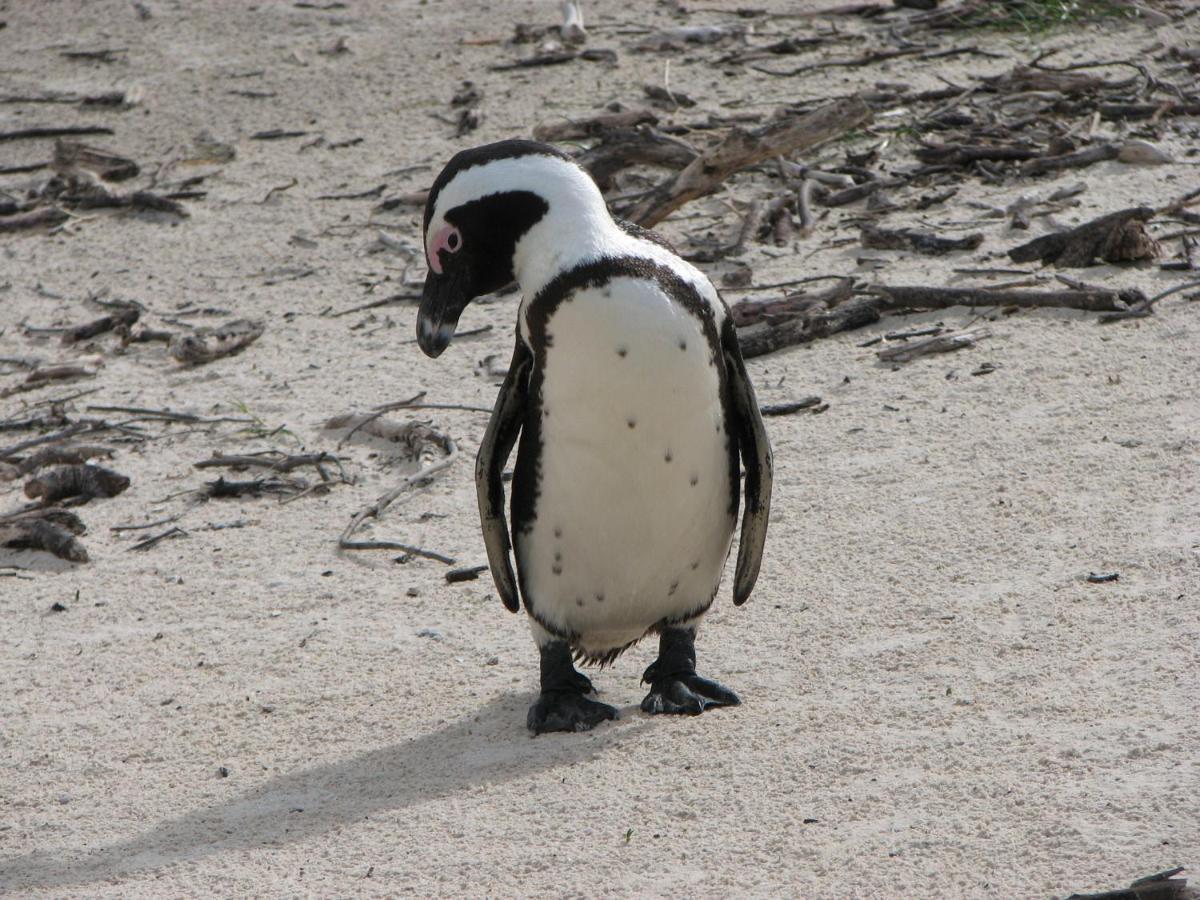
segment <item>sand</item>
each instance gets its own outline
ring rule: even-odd
[[[1010,59],[958,58],[779,79],[707,65],[716,53],[632,55],[621,24],[674,24],[666,5],[592,11],[591,45],[619,50],[619,67],[582,62],[531,72],[488,72],[519,51],[459,39],[508,36],[514,22],[556,23],[554,4],[351,2],[341,9],[146,0],[148,19],[127,2],[0,3],[0,79],[5,91],[138,88],[143,102],[129,111],[21,105],[0,106],[0,129],[50,124],[111,124],[117,134],[94,140],[143,163],[142,187],[163,162],[160,190],[207,173],[184,223],[98,215],[59,233],[0,237],[0,357],[103,355],[98,377],[0,400],[0,420],[48,398],[96,388],[70,406],[123,405],[261,418],[270,438],[240,426],[141,423],[153,441],[120,443],[112,465],[134,479],[127,493],[83,506],[91,563],[74,566],[34,552],[2,551],[0,610],[0,890],[16,897],[312,896],[570,896],[1041,897],[1112,888],[1171,865],[1200,867],[1200,616],[1200,305],[1175,294],[1150,318],[1100,327],[1094,314],[1050,310],[998,316],[977,348],[891,368],[859,343],[886,330],[934,320],[961,327],[977,317],[966,308],[902,318],[749,363],[763,404],[821,395],[829,410],[767,420],[777,462],[772,528],[759,586],[745,608],[731,606],[728,581],[697,642],[701,671],[739,690],[745,705],[692,718],[645,717],[638,709],[653,641],[592,676],[622,717],[589,733],[529,737],[523,720],[536,691],[536,656],[524,617],[507,614],[487,579],[447,585],[444,564],[383,551],[338,553],[335,539],[352,514],[412,470],[378,447],[354,441],[339,451],[354,482],[282,505],[272,498],[198,502],[191,493],[216,475],[192,466],[215,451],[335,450],[325,419],[426,391],[430,402],[490,407],[497,383],[476,364],[509,356],[516,298],[470,307],[461,328],[493,327],[430,361],[411,343],[415,309],[401,304],[335,318],[325,314],[409,289],[424,267],[376,244],[378,229],[420,246],[417,211],[370,214],[377,199],[318,200],[319,195],[422,190],[453,151],[641,95],[641,82],[669,82],[703,101],[679,120],[850,91],[881,77],[924,87],[1007,69],[1037,52],[1023,35],[974,37]],[[1180,163],[1147,169],[1112,162],[1024,187],[965,180],[956,205],[890,219],[986,233],[985,253],[932,259],[881,250],[882,272],[862,270],[841,209],[791,251],[758,244],[745,255],[757,284],[817,274],[857,274],[902,283],[962,284],[954,266],[1007,264],[1002,252],[1025,237],[965,206],[1085,181],[1081,205],[1056,219],[1069,225],[1126,205],[1164,202],[1198,183],[1185,119],[1158,140]],[[73,324],[97,314],[83,300],[99,289],[146,304],[156,325],[182,308],[226,310],[185,322],[262,318],[267,333],[242,355],[183,370],[156,344],[120,350],[111,336],[68,350],[21,327]],[[461,444],[464,458],[365,532],[483,563],[471,465],[487,416],[462,409],[419,413]],[[1149,25],[1104,23],[1038,38],[1070,60],[1125,57],[1157,40]],[[669,235],[736,226],[724,203],[757,183],[742,177],[731,194],[690,205],[663,227]],[[469,77],[485,90],[483,127],[461,139],[445,121],[450,95]],[[1072,273],[1090,281],[1158,292],[1186,279],[1181,273],[1101,266]],[[187,535],[130,553],[147,532],[109,529],[176,516]],[[201,131],[237,149],[226,164],[185,164]],[[45,159],[48,141],[1,144],[6,165]],[[61,49],[125,48],[111,64],[64,59]],[[309,132],[294,140],[250,140],[266,128]],[[0,486],[0,509],[23,502],[18,482]],[[814,23],[777,20],[772,33],[810,33]],[[1195,15],[1166,37],[1197,40]],[[1119,572],[1116,583],[1087,584],[1089,572]],[[727,21],[712,9],[691,22]]]

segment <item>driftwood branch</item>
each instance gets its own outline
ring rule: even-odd
[[[1145,229],[1144,223],[1154,217],[1156,211],[1150,207],[1137,207],[1110,213],[1067,231],[1042,236],[1008,251],[1008,256],[1015,262],[1039,261],[1064,267],[1087,267],[1098,259],[1105,262],[1116,262],[1157,258],[1160,252],[1158,244]]]
[[[738,338],[744,358],[753,358],[787,347],[809,342],[840,332],[854,329],[877,322],[880,317],[881,300],[874,297],[856,297],[829,310],[823,310],[795,317],[776,325],[765,323],[738,329]]]
[[[976,233],[957,239],[944,238],[934,234],[905,229],[891,230],[869,225],[861,226],[860,239],[863,247],[871,249],[908,250],[929,255],[942,255],[954,251],[978,249],[984,238],[983,233]]]
[[[771,158],[810,148],[871,121],[873,114],[862,98],[854,97],[832,103],[805,116],[781,119],[753,132],[734,127],[716,147],[705,152],[679,173],[659,184],[624,216],[644,227],[651,227],[690,201],[714,192],[724,181],[737,172]]]
[[[973,345],[979,340],[989,336],[990,332],[986,327],[972,330],[938,335],[918,341],[886,347],[875,352],[880,361],[900,363],[909,361],[923,355],[956,351]]]
[[[240,352],[258,339],[264,332],[264,325],[260,322],[242,319],[233,321],[216,328],[201,329],[192,334],[173,336],[167,349],[170,355],[184,365],[198,365]]]
[[[963,288],[873,285],[869,290],[884,298],[884,309],[918,308],[941,309],[953,306],[1014,306],[1027,308],[1063,307],[1083,310],[1108,312],[1125,310],[1138,299],[1134,292],[1122,292],[1103,289],[1048,291],[991,290],[984,288]]]
[[[40,518],[23,518],[21,519],[0,519],[0,546],[18,549],[30,549],[46,551],[60,558],[81,563],[88,561],[88,553],[72,532],[48,519]]]
[[[378,518],[397,499],[412,488],[425,482],[434,475],[450,467],[459,457],[459,446],[450,438],[442,436],[442,443],[446,455],[439,460],[423,467],[418,471],[404,478],[399,485],[378,498],[374,503],[358,511],[340,535],[338,541],[339,549],[371,549],[372,544],[377,545],[381,542],[356,542],[352,540],[353,535],[367,518]]]
[[[129,487],[130,481],[128,477],[106,468],[91,464],[63,466],[31,479],[25,484],[24,491],[27,497],[40,500],[43,505],[50,505],[60,500],[69,499],[74,503],[81,504],[98,497],[107,498],[118,495]]]

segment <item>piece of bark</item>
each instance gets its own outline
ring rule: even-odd
[[[972,330],[938,335],[923,340],[886,347],[875,352],[880,361],[899,363],[909,361],[923,355],[956,351],[973,345],[979,340],[989,336],[990,332],[986,327]]]
[[[1143,223],[1154,217],[1155,209],[1148,207],[1137,207],[1110,213],[1066,231],[1043,236],[1009,250],[1008,255],[1015,262],[1041,261],[1045,264],[1079,268],[1091,265],[1098,259],[1105,262],[1117,262],[1157,258],[1161,251],[1156,240],[1147,232]]]
[[[730,311],[734,324],[739,329],[762,322],[773,324],[835,306],[849,300],[852,296],[854,278],[841,278],[830,288],[814,294],[800,292],[777,299],[758,301],[743,301],[730,307]]]
[[[211,458],[192,464],[196,468],[226,467],[240,469],[255,467],[266,468],[285,473],[304,466],[314,466],[323,480],[328,481],[330,477],[323,467],[327,462],[341,467],[341,463],[336,455],[323,451],[317,453],[293,455],[283,455],[276,453],[260,455],[230,455],[215,453]]]
[[[860,126],[872,119],[873,113],[861,98],[853,97],[823,107],[805,116],[784,118],[751,132],[734,127],[716,147],[706,151],[679,173],[656,186],[647,197],[637,203],[626,217],[644,227],[651,227],[685,204],[715,191],[734,173],[768,159],[810,148]]]
[[[121,337],[122,346],[127,346],[132,343],[138,343],[161,342],[169,344],[175,335],[174,332],[153,328],[144,324],[138,324],[131,328],[118,328],[117,330]]]
[[[908,250],[929,255],[942,255],[953,251],[978,249],[984,238],[983,233],[975,233],[959,239],[944,238],[930,233],[919,232],[907,229],[890,230],[870,225],[863,225],[860,231],[860,241],[865,248],[874,249]]]
[[[562,122],[540,124],[533,129],[533,136],[536,140],[548,142],[575,140],[602,135],[607,131],[629,129],[642,124],[656,125],[659,120],[657,115],[649,110],[629,110],[621,112],[601,114],[587,118]]]
[[[27,375],[24,381],[8,388],[0,389],[0,397],[6,397],[15,394],[39,389],[52,382],[88,377],[93,377],[97,374],[96,370],[80,366],[54,366],[35,369]]]
[[[724,25],[681,26],[664,29],[641,38],[631,49],[641,52],[683,49],[685,44],[695,44],[708,45],[718,43],[731,38],[744,36],[747,30],[746,26],[739,23]]]
[[[820,198],[820,202],[826,207],[838,207],[869,198],[879,190],[904,186],[908,180],[898,178],[872,180],[828,194]]]
[[[86,549],[71,532],[45,519],[4,520],[0,522],[0,545],[16,549],[29,549],[46,551],[59,558],[74,562],[85,563],[89,558]]]
[[[0,472],[0,481],[11,481],[37,471],[48,466],[69,464],[78,465],[97,458],[111,458],[113,453],[111,448],[94,445],[61,445],[46,447],[30,455],[11,467],[11,473]]]
[[[420,208],[424,206],[428,199],[429,191],[417,191],[398,195],[384,199],[381,203],[374,207],[374,212],[389,211],[397,208],[412,207]]]
[[[1142,295],[1138,291],[1090,290],[1040,291],[992,290],[984,288],[962,288],[872,285],[870,291],[885,298],[884,309],[924,308],[929,309],[942,309],[954,306],[1016,306],[1024,308],[1044,308],[1055,307],[1107,312],[1125,310]]]
[[[140,310],[136,307],[130,306],[117,312],[71,328],[63,332],[61,340],[63,344],[69,344],[88,339],[120,327],[128,328],[138,321],[140,317]]]
[[[86,526],[77,514],[64,508],[51,506],[52,507],[34,507],[13,513],[0,515],[0,524],[10,524],[14,522],[37,519],[46,521],[75,535],[80,535],[86,532]]]
[[[1010,72],[997,76],[983,77],[979,80],[991,91],[999,93],[1048,92],[1070,95],[1077,94],[1094,94],[1100,91],[1122,89],[1128,85],[1110,82],[1103,78],[1078,71],[1062,71],[1017,65]]]
[[[233,498],[247,496],[260,496],[265,493],[293,493],[301,491],[307,487],[307,483],[302,479],[269,478],[246,481],[229,481],[221,477],[213,482],[206,482],[203,491],[204,496],[208,498]]]
[[[1174,877],[1183,871],[1183,867],[1175,867],[1134,881],[1126,888],[1096,893],[1079,894],[1075,893],[1068,896],[1065,900],[1194,900],[1196,892],[1187,888],[1188,879]]]
[[[1189,103],[1170,100],[1156,104],[1116,103],[1101,103],[1098,108],[1102,119],[1109,120],[1138,120],[1154,118],[1160,116],[1200,116],[1200,103]]]
[[[175,335],[168,346],[168,354],[184,365],[198,365],[241,352],[261,337],[265,329],[263,323],[250,320],[238,319],[218,327],[201,329],[191,334]]]
[[[180,203],[148,190],[136,191],[128,195],[108,191],[97,183],[84,192],[64,194],[59,198],[62,203],[76,209],[129,209],[139,211],[168,213],[184,219],[191,216]]]
[[[1041,157],[1029,160],[1021,165],[1021,174],[1029,176],[1038,175],[1067,168],[1081,168],[1100,162],[1118,158],[1121,149],[1115,144],[1102,144],[1079,151],[1056,156]]]
[[[691,97],[683,92],[673,91],[663,86],[645,82],[643,86],[643,92],[652,101],[657,101],[656,105],[668,104],[668,108],[690,108],[696,106],[696,101]]]
[[[114,135],[113,129],[103,126],[63,126],[61,127],[36,127],[5,132],[0,132],[0,142],[28,139],[37,139],[51,137],[90,135]]]
[[[787,347],[805,343],[837,333],[873,324],[879,320],[881,303],[876,297],[856,297],[829,310],[815,312],[793,318],[776,325],[762,323],[737,330],[738,338],[744,358],[753,358]]]
[[[930,144],[916,149],[915,156],[921,161],[929,164],[942,165],[965,166],[978,161],[1026,161],[1039,156],[1039,151],[1033,147],[1018,145],[998,145]]]
[[[817,396],[810,396],[797,401],[778,404],[765,405],[760,408],[760,413],[765,416],[775,417],[787,415],[807,409],[818,411],[822,404],[821,398]]]
[[[609,130],[602,133],[599,142],[575,158],[591,175],[603,191],[611,190],[615,176],[619,171],[634,165],[653,165],[680,170],[697,158],[697,151],[682,140],[665,135],[651,127],[644,126]]]
[[[0,234],[46,227],[51,227],[64,223],[70,216],[66,211],[54,206],[49,206],[10,215],[0,216]]]
[[[105,181],[120,181],[135,177],[141,170],[135,161],[103,149],[74,141],[56,140],[52,166],[60,175],[80,170],[90,171]]]
[[[91,464],[63,466],[31,479],[24,486],[25,495],[31,499],[37,499],[47,506],[64,499],[70,499],[76,503],[84,503],[98,497],[107,498],[118,495],[129,487],[131,481],[128,477],[106,468]]]

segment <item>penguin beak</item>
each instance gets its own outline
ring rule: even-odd
[[[425,281],[417,319],[417,341],[422,351],[431,358],[436,358],[447,348],[454,334],[459,318],[469,301],[465,267],[457,266],[440,274],[430,271]]]

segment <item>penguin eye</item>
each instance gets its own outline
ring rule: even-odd
[[[440,275],[443,270],[441,257],[443,253],[453,254],[460,250],[463,244],[462,236],[458,228],[452,225],[447,225],[438,232],[429,245],[427,253],[428,261],[431,270]]]

